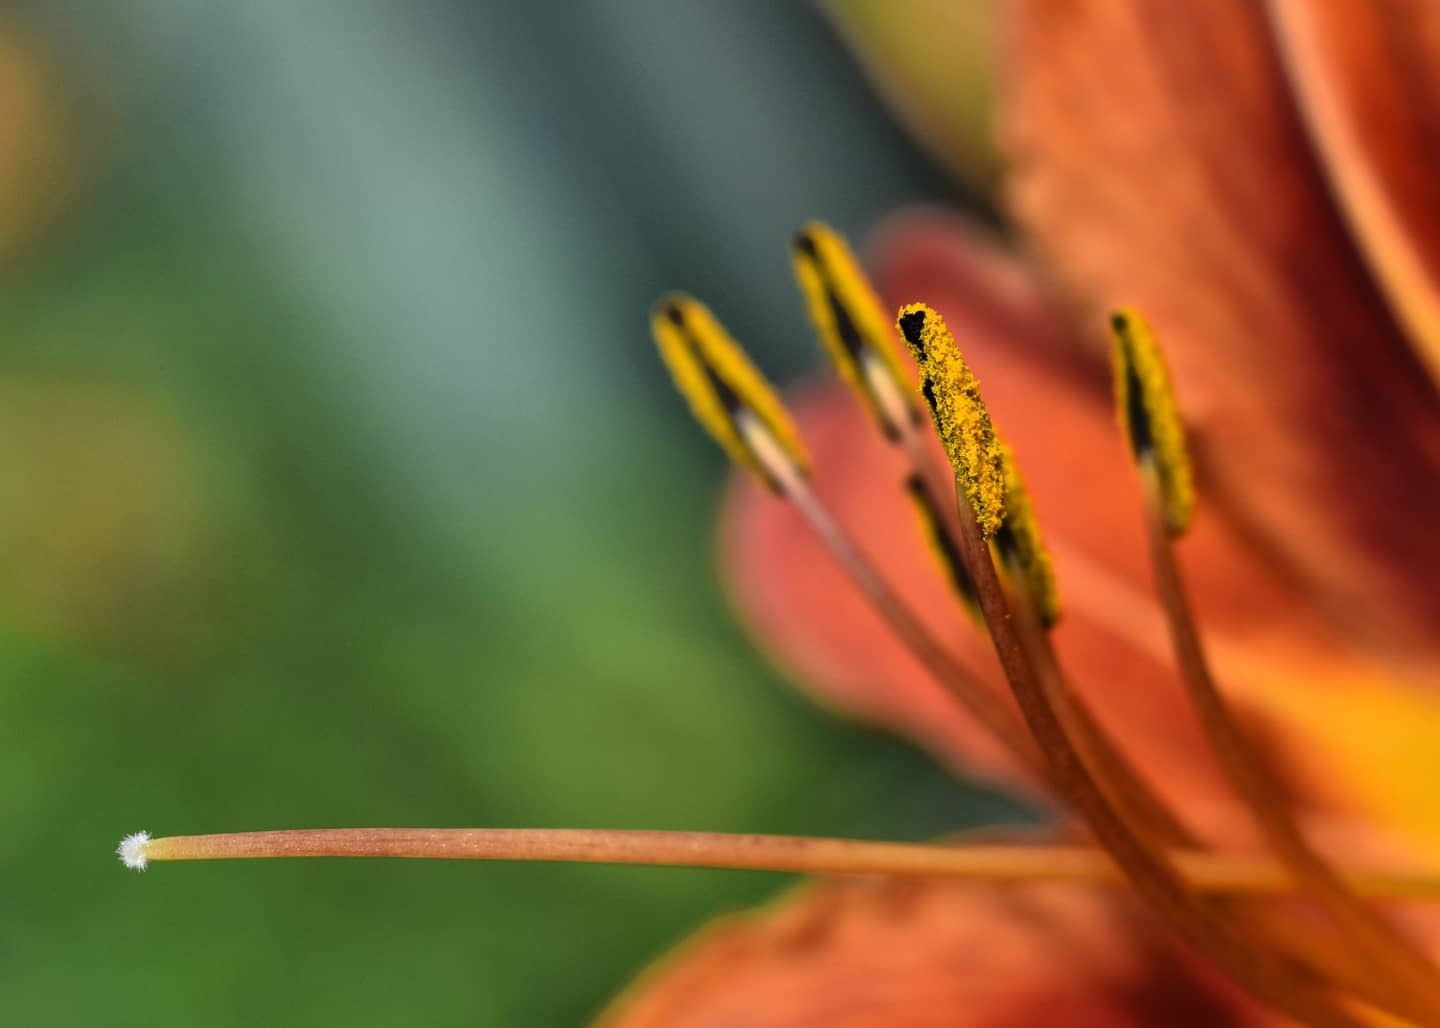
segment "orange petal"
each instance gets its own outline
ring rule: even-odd
[[[1006,127],[1014,167],[1013,205],[1097,329],[1102,309],[1126,301],[1147,312],[1165,343],[1211,496],[1300,574],[1335,613],[1376,640],[1417,653],[1434,652],[1440,618],[1433,525],[1440,512],[1440,400],[1371,281],[1313,159],[1260,3],[1177,4],[1164,0],[1019,0],[1009,7]]]
[[[996,0],[972,0],[959,4],[943,0],[826,0],[819,5],[885,101],[901,121],[928,150],[963,181],[989,193],[997,183],[999,171],[993,132],[996,69],[992,33],[996,17]]]
[[[1062,1024],[1075,1028],[1266,1023],[1202,965],[1173,948],[1123,896],[1057,886],[1000,889],[971,883],[914,882],[902,883],[832,882],[799,890],[765,911],[719,920],[644,975],[599,1022],[605,1028],[780,1028],[885,1026],[931,1028],[1020,1026]]]
[[[80,125],[63,87],[55,49],[23,23],[6,16],[0,23],[0,263],[18,255],[55,221],[74,194],[97,155],[86,149],[101,137],[96,125]]]
[[[1434,378],[1440,382],[1440,182],[1436,176],[1435,158],[1440,149],[1440,7],[1422,0],[1316,3],[1309,0],[1271,0],[1270,9],[1292,86],[1333,188],[1372,269]]]

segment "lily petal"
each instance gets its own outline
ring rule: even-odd
[[[1147,312],[1165,343],[1211,496],[1315,588],[1337,616],[1390,647],[1431,655],[1440,636],[1440,594],[1432,586],[1439,557],[1431,527],[1440,511],[1440,399],[1368,275],[1311,152],[1261,5],[1244,2],[1176,5],[1165,0],[1018,0],[1009,7],[1006,139],[1014,163],[1013,206],[1091,324],[1100,325],[1100,310],[1128,302]]]
[[[77,141],[84,133],[74,132],[77,111],[68,109],[53,54],[42,40],[8,17],[0,19],[0,263],[16,257],[55,221],[80,184],[84,166],[96,156],[81,152]],[[97,126],[87,126],[93,137]]]
[[[1290,78],[1313,141],[1358,242],[1432,376],[1440,382],[1440,183],[1434,173],[1440,142],[1440,7],[1416,0],[1316,3],[1305,0],[1271,0],[1270,10]]]
[[[1198,963],[1172,947],[1125,896],[1057,886],[1000,889],[972,883],[914,882],[831,882],[798,890],[767,910],[717,921],[640,978],[599,1023],[605,1028],[780,1028],[886,1026],[913,1028],[983,1028],[1062,1023],[1082,1028],[1154,1025],[1270,1024]]]
[[[943,0],[825,0],[819,6],[854,55],[882,98],[914,136],[960,180],[989,194],[997,184],[999,167],[993,132],[996,67],[992,37],[998,3],[993,0],[969,0],[961,5]]]

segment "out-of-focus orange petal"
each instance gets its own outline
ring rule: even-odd
[[[78,142],[75,110],[70,109],[61,91],[54,53],[26,26],[7,17],[0,21],[0,264],[10,259],[56,219],[96,157]],[[86,125],[92,136],[97,125]]]
[[[1307,0],[1270,0],[1270,10],[1292,85],[1325,169],[1365,256],[1435,380],[1440,381],[1440,180],[1435,173],[1440,147],[1440,8],[1427,0],[1345,0],[1317,3]]]
[[[825,0],[819,6],[856,57],[879,94],[918,140],[965,183],[989,191],[996,185],[999,170],[993,131],[995,99],[995,54],[992,32],[996,16],[996,0],[968,0],[964,4],[943,0]]]
[[[1393,648],[1433,654],[1440,620],[1433,524],[1440,513],[1440,399],[1375,288],[1314,161],[1261,5],[1242,0],[1187,5],[1158,0],[1016,0],[1008,9],[1005,125],[1012,161],[1013,205],[1089,320],[1098,327],[1102,309],[1124,302],[1142,308],[1156,325],[1171,361],[1179,399],[1191,423],[1208,493],[1314,587],[1335,613]]]
[[[1014,888],[943,882],[833,882],[802,889],[766,911],[719,920],[640,978],[599,1023],[605,1028],[874,1028],[1013,1028],[1061,1024],[1078,1028],[1168,1025],[1269,1024],[1200,965],[1162,940],[1160,932],[1121,894],[1053,886]]]

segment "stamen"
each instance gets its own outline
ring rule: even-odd
[[[886,438],[897,442],[903,432],[921,423],[919,410],[910,397],[912,390],[898,356],[893,324],[844,239],[820,222],[809,222],[796,234],[792,246],[792,260],[796,278],[806,298],[811,319],[826,351],[845,382],[857,392]]]
[[[1181,534],[1189,524],[1194,504],[1193,483],[1184,430],[1164,360],[1151,328],[1137,312],[1128,308],[1115,311],[1110,318],[1116,406],[1120,422],[1137,460],[1152,459],[1159,473],[1168,529],[1173,534]]]
[[[1120,311],[1111,317],[1117,412],[1130,440],[1142,478],[1150,557],[1183,683],[1225,774],[1284,865],[1346,936],[1360,942],[1357,954],[1402,1002],[1418,1005],[1426,1020],[1440,1021],[1440,978],[1429,961],[1388,923],[1356,897],[1298,829],[1281,789],[1257,758],[1211,674],[1187,600],[1171,540],[1184,531],[1195,503],[1183,428],[1159,346],[1152,332],[1134,311]]]
[[[1314,849],[1295,821],[1280,785],[1273,779],[1252,749],[1210,671],[1189,606],[1172,545],[1173,526],[1167,511],[1161,474],[1154,459],[1142,458],[1139,466],[1144,487],[1148,541],[1153,569],[1183,682],[1225,774],[1282,863],[1352,943],[1357,957],[1371,966],[1391,992],[1424,1010],[1424,1021],[1440,1024],[1440,973],[1421,951],[1351,891],[1338,872]]]
[[[671,294],[656,307],[652,320],[656,340],[681,392],[689,399],[696,417],[738,462],[755,471],[776,493],[791,502],[823,544],[905,644],[945,689],[1026,768],[1043,779],[1043,762],[1015,716],[1002,701],[956,661],[862,555],[820,501],[809,485],[803,444],[775,394],[705,307],[686,297]]]
[[[936,497],[943,494],[934,484],[934,462],[926,452],[919,434],[923,419],[913,399],[914,388],[900,361],[894,326],[844,239],[819,222],[810,222],[797,233],[792,244],[793,265],[817,332],[826,351],[845,382],[852,387],[887,441],[901,449],[911,464],[904,485],[918,516],[924,539],[965,610],[973,617],[979,617],[972,584],[958,559],[954,531]]]
[[[321,858],[379,858],[562,862],[739,869],[829,875],[974,879],[1000,883],[1063,882],[1121,886],[1126,878],[1102,850],[1085,846],[904,844],[827,838],[747,834],[587,829],[488,829],[362,828],[269,831],[149,838],[144,832],[126,838],[121,847],[143,836],[148,861],[167,862],[233,859]],[[1284,895],[1292,886],[1282,868],[1266,861],[1181,852],[1173,859],[1196,891],[1228,895]],[[1440,901],[1440,873],[1359,868],[1349,876],[1356,890],[1377,898]]]
[[[1009,580],[1019,586],[1011,592],[1014,631],[1038,681],[1091,776],[1113,804],[1144,833],[1161,845],[1197,847],[1201,842],[1149,784],[1100,725],[1081,696],[1066,679],[1043,622],[1041,608],[1014,549],[996,547]]]
[[[1049,692],[1041,682],[1012,621],[1013,616],[987,546],[981,520],[986,510],[976,504],[973,485],[964,471],[979,454],[946,442],[956,466],[957,501],[962,509],[960,521],[961,552],[976,587],[993,643],[1023,716],[1051,769],[1051,780],[1091,828],[1099,842],[1126,873],[1138,894],[1174,925],[1178,933],[1259,998],[1309,1024],[1339,1026],[1359,1023],[1328,996],[1312,987],[1290,962],[1254,943],[1200,900],[1188,887],[1167,854],[1130,825],[1093,778]],[[944,368],[942,352],[955,352],[950,333],[936,330],[937,316],[919,304],[902,309],[899,328],[916,353],[927,382],[936,381],[929,370]],[[964,417],[973,425],[983,422],[992,447],[994,435],[973,377],[966,371],[945,376],[959,387],[952,392],[964,396]],[[941,402],[931,405],[943,439],[954,432],[956,412],[940,413]]]
[[[924,395],[941,439],[984,537],[991,538],[1000,526],[1005,510],[1005,482],[1000,448],[975,379],[939,314],[922,304],[912,304],[901,309],[896,323],[920,367]]]
[[[800,437],[777,394],[705,305],[680,293],[665,296],[652,311],[652,333],[679,392],[687,399],[695,417],[737,463],[754,472],[773,489],[780,490],[780,480],[793,472],[803,476],[808,470],[809,459]],[[785,469],[763,462],[746,441],[738,426],[738,418],[747,413],[763,425],[780,446],[776,456]]]
[[[1015,631],[1056,713],[1099,786],[1122,811],[1162,844],[1191,847],[1200,845],[1195,836],[1143,778],[1094,717],[1081,695],[1072,687],[1062,671],[1047,631],[1059,617],[1058,593],[1044,540],[1013,452],[1002,441],[1007,487],[1007,507],[1004,521],[991,544],[1012,586],[1011,597]]]
[[[976,676],[957,661],[865,557],[803,478],[797,476],[781,481],[782,494],[790,501],[831,555],[856,584],[902,642],[952,697],[1038,780],[1045,781],[1045,763],[1011,709]],[[775,446],[757,421],[746,418],[740,422],[752,446],[762,453]]]

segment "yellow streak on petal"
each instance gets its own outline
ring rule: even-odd
[[[1356,812],[1394,838],[1415,846],[1417,858],[1440,859],[1440,806],[1435,785],[1440,779],[1440,700],[1431,683],[1399,684],[1388,670],[1347,669],[1342,678],[1326,668],[1316,667],[1312,673],[1297,675],[1292,667],[1283,674],[1273,667],[1263,674],[1251,663],[1245,682],[1244,699],[1285,727],[1287,734],[1305,741],[1293,752],[1305,773],[1346,808]]]
[[[780,449],[802,474],[808,472],[809,459],[803,443],[776,392],[705,305],[683,294],[669,294],[658,302],[652,312],[652,333],[679,392],[686,398],[695,417],[736,463],[749,469],[774,487],[774,478],[738,428],[732,408],[736,403],[754,415],[773,437]]]
[[[1024,585],[1032,597],[1045,627],[1051,627],[1059,621],[1061,606],[1052,561],[1012,451],[1002,441],[1001,446],[1005,476],[1005,513],[1002,532],[1025,579]]]
[[[902,308],[896,323],[921,369],[922,391],[943,444],[983,534],[988,539],[999,528],[1005,512],[1005,479],[1001,450],[975,378],[960,353],[956,343],[940,315],[924,304],[915,303]]]
[[[1121,426],[1133,446],[1139,431],[1148,437],[1158,474],[1166,509],[1166,520],[1171,534],[1182,534],[1190,523],[1195,499],[1191,469],[1183,424],[1176,403],[1168,371],[1152,329],[1136,311],[1124,307],[1111,315],[1112,356],[1116,407]]]
[[[821,222],[809,222],[797,233],[792,248],[792,262],[797,280],[806,298],[810,317],[826,351],[845,382],[858,392],[882,430],[893,436],[900,426],[893,423],[902,419],[914,420],[918,412],[910,397],[909,379],[899,360],[893,324],[845,240]],[[879,394],[870,380],[870,373],[888,376],[896,387]],[[901,410],[894,409],[892,397],[903,397]]]

